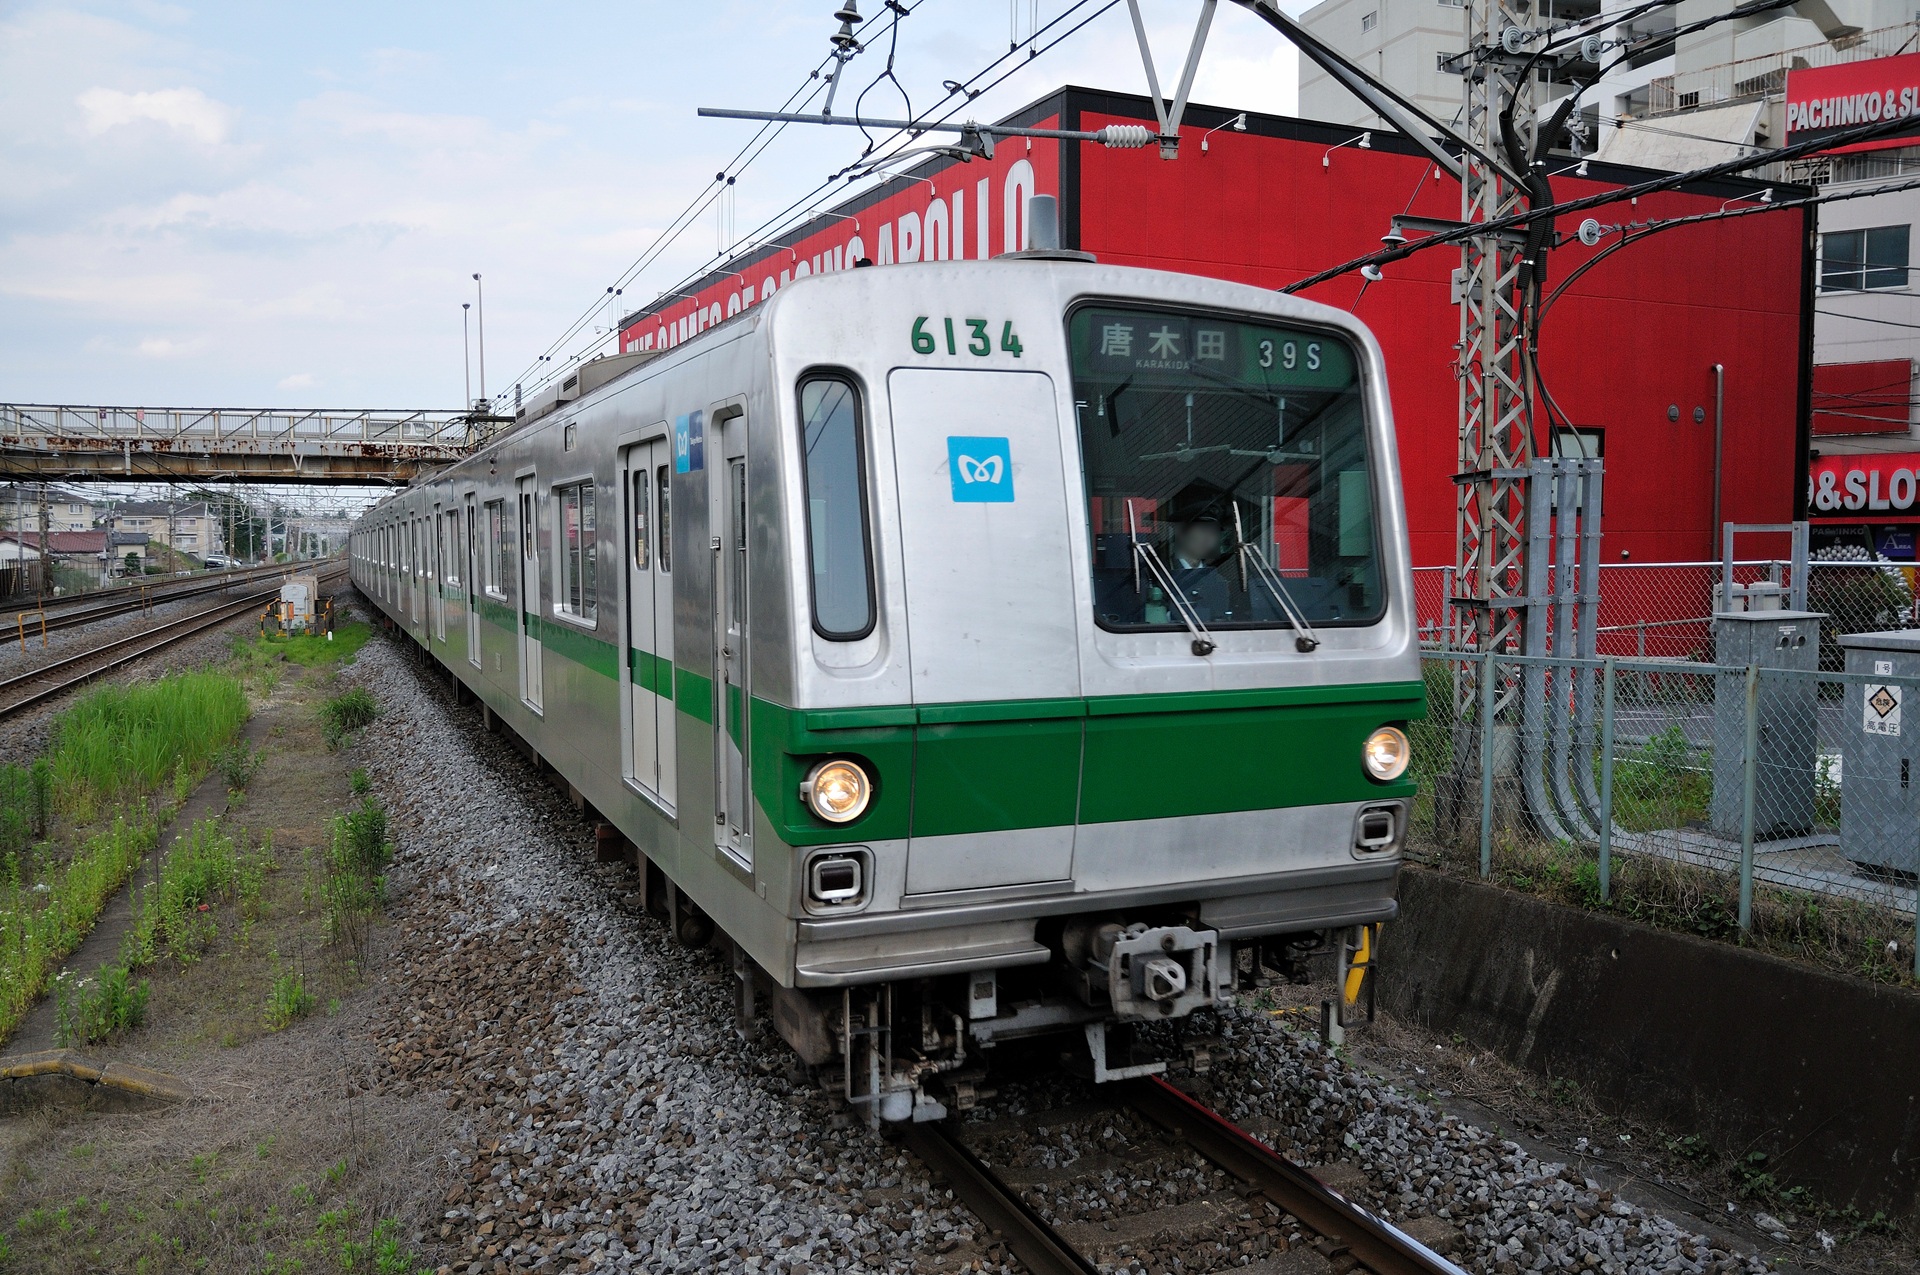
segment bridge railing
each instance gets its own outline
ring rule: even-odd
[[[271,447],[295,442],[325,445],[363,445],[466,449],[484,440],[497,423],[494,418],[469,412],[430,410],[312,410],[217,408],[194,409],[25,404],[0,404],[0,433],[20,438],[58,439],[72,444],[252,444]]]

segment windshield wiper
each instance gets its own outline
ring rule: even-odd
[[[1195,609],[1177,587],[1165,565],[1138,537],[1133,501],[1130,497],[1126,503],[1133,560],[1134,587],[1137,597],[1141,592],[1141,564],[1145,562],[1149,573],[1165,594],[1190,634],[1192,654],[1203,658],[1216,650],[1216,645]]]
[[[1238,500],[1233,500],[1233,510],[1242,589],[1248,588],[1247,563],[1253,562],[1255,576],[1266,586],[1294,631],[1296,649],[1302,653],[1311,653],[1322,643],[1294,601],[1271,564],[1246,541]]]

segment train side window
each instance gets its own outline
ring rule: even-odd
[[[556,605],[561,614],[592,621],[597,614],[595,528],[593,486],[590,481],[560,486],[555,489],[557,515],[559,519],[559,562],[561,578]]]
[[[631,508],[634,569],[645,572],[650,566],[648,512],[651,478],[649,472],[643,468],[631,476]]]
[[[657,537],[659,570],[663,573],[671,573],[671,525],[670,466],[662,465],[656,469],[657,513]]]
[[[496,500],[486,503],[485,587],[490,594],[504,598],[506,589],[506,556],[509,548],[503,500]]]
[[[870,634],[874,624],[874,598],[859,395],[852,381],[842,376],[820,375],[803,378],[799,388],[800,439],[803,467],[814,631],[831,640],[857,640]]]

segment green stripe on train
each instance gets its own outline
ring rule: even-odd
[[[1360,744],[1377,726],[1425,717],[1424,685],[1417,681],[1378,684],[845,708],[792,709],[758,698],[751,700],[750,741],[755,794],[787,844],[808,845],[1204,815],[1412,795],[1413,781],[1376,784],[1360,768]],[[869,813],[852,825],[828,826],[803,808],[798,787],[812,765],[829,756],[855,756],[868,763],[876,791]],[[709,677],[650,653],[628,650],[634,681],[675,699],[681,712],[711,726],[714,685]],[[531,629],[553,653],[614,680],[618,666],[614,646],[560,623],[528,615]],[[739,733],[739,703],[729,704],[729,732]]]
[[[1412,780],[1380,785],[1363,774],[1360,745],[1377,726],[1425,717],[1424,684],[1401,683],[867,709],[793,710],[754,700],[752,743],[756,797],[777,822],[780,838],[795,845],[1179,817],[1411,796]],[[804,809],[797,792],[808,768],[828,756],[854,756],[871,764],[876,796],[869,813],[851,826],[828,826]]]

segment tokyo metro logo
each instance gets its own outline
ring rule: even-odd
[[[952,500],[965,503],[1009,503],[1015,500],[1009,441],[1007,437],[948,436],[948,450]]]

